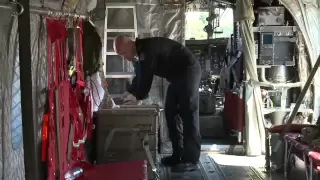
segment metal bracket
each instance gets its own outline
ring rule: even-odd
[[[84,137],[81,139],[80,138],[76,144],[73,140],[73,147],[78,148],[79,148],[81,144],[84,144],[86,140],[86,136]]]
[[[147,160],[149,163],[152,169],[152,170],[155,174],[157,180],[159,179],[159,175],[157,171],[157,168],[153,159],[152,160],[152,155],[149,148],[149,138],[148,133],[143,132],[140,128],[113,128],[109,133],[105,141],[104,152],[107,152],[108,150],[114,135],[117,132],[131,132],[133,136],[138,133],[143,133],[144,135],[141,141],[143,148],[146,154]],[[132,141],[131,144],[130,150],[132,151],[134,147],[132,147]],[[133,137],[131,137],[131,141],[133,138]]]
[[[24,12],[24,8],[22,4],[16,1],[11,1],[9,2],[17,7],[17,9],[19,9],[18,7],[20,7],[20,10],[19,12],[12,12],[11,15],[14,16],[19,16],[23,14]]]
[[[154,161],[152,157],[152,155],[150,151],[149,144],[149,138],[148,134],[145,134],[143,139],[141,139],[142,144],[146,154],[147,159],[155,175],[157,180],[160,178],[160,177],[157,171],[157,168]]]

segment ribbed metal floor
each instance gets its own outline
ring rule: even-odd
[[[258,163],[263,164],[258,161],[262,158],[253,158],[237,156],[210,154],[203,153],[201,156],[198,170],[196,171],[181,173],[172,173],[170,168],[162,168],[160,174],[161,180],[284,180],[285,178],[278,174],[271,175],[267,175],[261,172],[257,167],[262,165]],[[245,165],[241,165],[242,162]],[[253,164],[251,166],[247,164]],[[222,161],[224,163],[219,163]]]
[[[220,177],[220,175],[217,170],[215,165],[211,160],[211,159],[208,155],[204,154],[203,153],[200,159],[200,162],[196,171],[180,173],[173,173],[170,168],[163,168],[160,174],[161,178],[161,180],[212,180],[222,180]]]

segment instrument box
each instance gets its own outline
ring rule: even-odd
[[[214,114],[216,111],[216,99],[213,93],[207,92],[200,92],[199,103],[199,112],[201,115],[206,114]]]
[[[199,117],[200,129],[201,136],[204,138],[220,138],[225,137],[225,135],[223,123],[223,115],[221,114],[217,114],[213,115],[203,115]]]
[[[295,66],[295,56],[296,32],[297,28],[294,26],[267,26],[263,27],[253,27],[254,34],[255,48],[255,57],[257,60],[257,65],[278,66],[283,66],[281,65],[290,66]]]

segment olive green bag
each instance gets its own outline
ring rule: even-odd
[[[83,52],[83,67],[86,74],[90,76],[91,75],[99,71],[101,65],[100,62],[100,58],[102,47],[101,39],[98,33],[93,25],[88,21],[84,21],[83,24],[83,33],[82,37],[83,43],[82,42]]]

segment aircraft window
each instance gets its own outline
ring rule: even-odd
[[[207,33],[203,30],[204,28],[208,23],[205,19],[209,16],[209,12],[187,12],[186,15],[185,37],[186,40],[194,38],[194,39],[199,40],[207,39]],[[229,8],[228,8],[224,10],[220,10],[220,26],[216,29],[219,31],[223,30],[223,32],[221,33],[217,33],[213,34],[213,39],[215,38],[230,37],[231,34],[233,34],[233,9]]]

